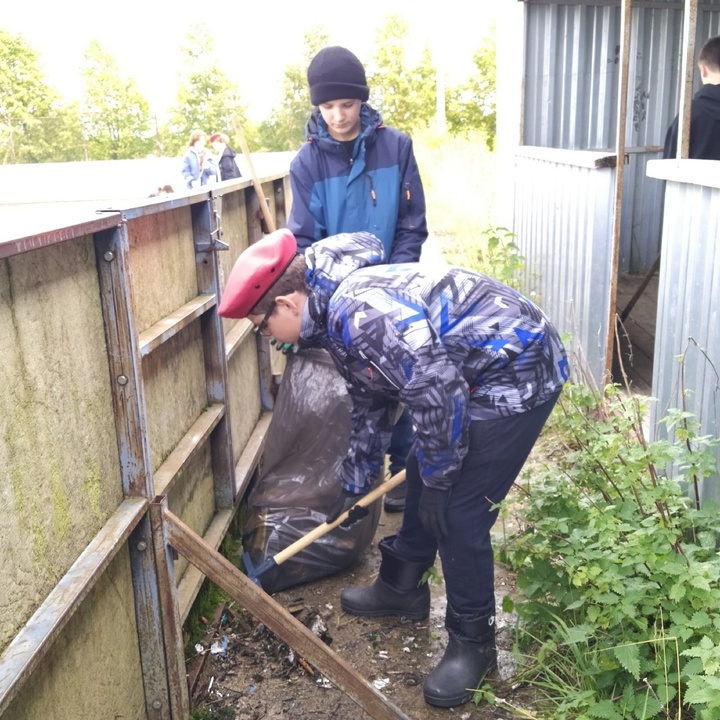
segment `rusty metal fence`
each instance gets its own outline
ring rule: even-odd
[[[264,233],[257,195],[250,182],[243,180],[198,192],[148,200],[136,207],[106,210],[79,223],[0,243],[0,417],[0,471],[3,511],[0,517],[0,553],[3,558],[3,582],[0,586],[0,716],[19,720],[35,718],[180,718],[189,715],[181,627],[206,576],[182,557],[173,557],[151,504],[158,498],[211,549],[218,549],[260,460],[273,402],[273,379],[267,344],[257,339],[248,320],[224,321],[216,313],[217,300],[236,255]],[[260,179],[277,225],[285,225],[287,177],[285,173]]]

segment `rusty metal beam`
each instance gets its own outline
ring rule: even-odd
[[[155,563],[158,569],[158,580],[160,605],[162,610],[161,614],[170,709],[170,717],[174,720],[184,720],[189,716],[190,706],[183,647],[182,626],[179,614],[172,551],[167,542],[162,514],[167,508],[167,501],[165,497],[156,497],[150,505],[150,521],[152,532]]]
[[[212,433],[210,441],[215,499],[215,508],[232,508],[234,504],[234,456],[232,439],[227,366],[224,331],[221,318],[217,315],[217,306],[221,293],[220,273],[217,252],[226,247],[222,242],[222,199],[211,195],[207,203],[193,207],[192,217],[193,237],[195,252],[197,287],[200,294],[215,297],[217,302],[200,317],[203,347],[206,388],[208,402],[223,405],[225,411]]]
[[[41,233],[0,242],[0,259],[9,257],[67,241],[72,239],[89,235],[114,227],[118,227],[122,223],[119,214],[101,216],[97,219],[83,222]]]
[[[227,592],[246,609],[299,654],[306,658],[375,720],[412,720],[381,694],[348,663],[333,651],[284,608],[219,553],[208,547],[197,534],[169,511],[165,510],[163,514],[168,539],[170,544],[209,579]]]
[[[0,657],[0,717],[7,708],[101,576],[115,557],[142,518],[149,502],[143,497],[124,500],[100,531],[92,540],[6,649]]]
[[[123,489],[125,496],[136,496],[153,497],[151,455],[149,445],[140,352],[132,306],[129,273],[129,244],[126,222],[118,228],[95,235],[95,247],[101,303],[104,323]]]

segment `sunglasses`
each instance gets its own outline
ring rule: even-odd
[[[257,334],[263,335],[266,331],[268,322],[271,316],[274,311],[276,306],[276,302],[274,300],[269,307],[261,322],[255,326],[254,331]]]

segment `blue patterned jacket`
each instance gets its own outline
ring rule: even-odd
[[[384,126],[379,113],[364,103],[361,109],[361,132],[355,142],[352,161],[341,143],[331,137],[319,109],[314,111],[307,124],[307,140],[290,165],[290,179],[293,198],[288,227],[294,234],[301,249],[308,247],[315,241],[341,233],[366,231],[371,232],[382,241],[388,262],[415,262],[420,259],[421,247],[427,236],[424,192],[410,137],[396,129]]]
[[[545,402],[560,391],[569,374],[568,361],[559,334],[540,309],[516,291],[485,275],[449,265],[427,266],[418,263],[385,265],[381,241],[367,233],[337,235],[315,244],[306,251],[308,299],[302,318],[301,343],[325,347],[347,384],[353,403],[351,441],[341,472],[344,488],[353,492],[364,492],[378,475],[382,458],[390,440],[391,422],[399,401],[408,406],[417,429],[419,469],[425,485],[441,488],[450,485],[449,474],[460,466],[467,451],[465,431],[470,420],[492,420],[525,412]]]

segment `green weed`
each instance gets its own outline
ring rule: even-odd
[[[550,459],[539,471],[522,476],[520,508],[514,508],[524,522],[524,530],[508,540],[502,557],[517,570],[517,583],[525,598],[518,604],[517,648],[524,680],[541,690],[554,709],[549,716],[559,720],[681,718],[684,710],[700,720],[720,719],[720,557],[717,550],[720,515],[714,503],[706,502],[700,507],[694,494],[703,478],[716,471],[711,450],[718,440],[697,434],[698,426],[687,413],[673,410],[665,421],[675,429],[675,441],[645,442],[641,421],[645,409],[637,399],[624,397],[614,385],[599,393],[579,384],[567,386],[549,425]]]

